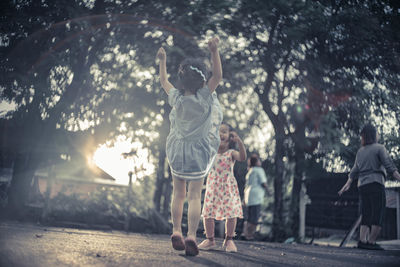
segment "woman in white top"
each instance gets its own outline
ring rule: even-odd
[[[267,179],[264,170],[261,166],[261,161],[257,154],[253,154],[250,158],[248,162],[249,170],[246,176],[246,182],[244,199],[244,203],[246,207],[247,213],[247,218],[244,224],[244,235],[245,239],[249,240],[254,239],[254,233],[256,229],[261,210],[261,206],[264,200],[265,191],[267,188]]]

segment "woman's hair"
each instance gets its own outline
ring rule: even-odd
[[[206,65],[202,60],[194,58],[187,58],[181,62],[178,73],[179,85],[178,89],[184,92],[188,91],[195,94],[199,89],[203,87],[205,82],[208,80],[209,76]]]
[[[249,163],[249,167],[253,167],[256,166],[259,160],[259,156],[255,153],[253,153],[250,158]]]
[[[236,149],[236,143],[234,141],[230,140],[231,136],[229,133],[229,149]],[[220,126],[225,125],[228,127],[229,131],[229,132],[233,131],[233,127],[229,124],[223,121],[221,124],[222,125]]]
[[[376,129],[372,124],[368,123],[362,129],[360,133],[360,134],[364,139],[364,146],[367,145],[372,144],[377,142],[377,133]]]

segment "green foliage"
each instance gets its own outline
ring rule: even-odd
[[[19,133],[17,145],[13,149],[16,153],[31,154],[28,165],[17,165],[22,169],[14,170],[13,191],[17,193],[20,187],[14,185],[19,180],[28,185],[31,178],[23,168],[28,167],[34,171],[40,163],[54,160],[58,154],[80,153],[84,158],[93,153],[98,145],[108,141],[110,145],[122,134],[133,142],[139,142],[156,153],[164,144],[159,143],[160,135],[166,135],[164,129],[160,130],[162,122],[169,109],[165,101],[166,96],[156,81],[155,55],[158,48],[164,43],[167,50],[176,42],[180,45],[180,49],[171,48],[171,54],[175,60],[169,60],[169,70],[173,73],[177,72],[178,61],[188,54],[200,53],[189,34],[158,19],[150,19],[177,14],[167,12],[161,3],[155,6],[144,1],[127,4],[116,2],[95,1],[93,6],[84,1],[48,1],[19,3],[9,1],[5,4],[4,15],[0,17],[3,33],[1,37],[6,45],[0,47],[1,51],[0,99],[13,103],[18,107],[7,115],[7,119],[16,125],[16,129]],[[65,145],[64,132],[80,132],[91,140],[90,145],[76,146],[76,139],[71,142],[78,151],[66,152],[59,145],[60,139]],[[14,198],[23,202],[25,193]],[[52,153],[48,153],[43,147],[49,147]],[[156,163],[156,157],[148,159]]]
[[[155,3],[151,1],[71,1],[55,1],[6,1],[0,21],[2,28],[0,52],[0,99],[16,103],[18,109],[5,117],[22,128],[21,145],[15,150],[22,153],[32,152],[30,159],[44,160],[54,154],[39,154],[45,145],[57,145],[64,138],[56,128],[94,136],[93,147],[124,134],[152,149],[155,155],[160,155],[168,129],[167,118],[169,111],[166,96],[158,85],[154,56],[159,46],[165,46],[168,56],[168,69],[174,84],[178,63],[187,55],[208,56],[198,45],[206,46],[201,40],[215,33],[221,37],[221,53],[225,80],[218,93],[225,110],[225,119],[237,128],[250,150],[265,149],[264,155],[272,166],[270,173],[286,189],[290,177],[283,176],[293,172],[293,162],[303,157],[321,163],[323,167],[338,170],[351,165],[359,144],[358,133],[365,122],[372,121],[376,123],[385,143],[398,163],[399,158],[398,131],[393,130],[400,124],[399,60],[400,20],[398,3],[394,1],[305,1],[301,0],[183,1],[169,0]],[[110,207],[103,203],[103,209],[117,215],[119,207]],[[285,195],[274,195],[278,203]],[[299,106],[309,108],[293,112]],[[111,198],[122,207],[117,197]],[[275,189],[281,190],[278,182]]]
[[[398,108],[393,106],[399,99],[395,89],[399,87],[399,79],[398,54],[392,49],[398,42],[398,7],[391,1],[352,2],[346,1],[241,1],[237,8],[221,22],[222,28],[229,34],[242,37],[246,44],[245,48],[235,51],[233,57],[241,59],[237,62],[245,69],[252,70],[247,83],[251,83],[262,105],[263,110],[268,116],[275,130],[275,165],[288,156],[292,161],[306,156],[300,154],[307,153],[309,158],[325,162],[323,167],[333,170],[344,169],[351,164],[358,146],[358,132],[366,121],[374,121],[379,125],[384,125],[398,119]],[[281,196],[281,183],[289,189],[280,165],[276,165],[275,176],[276,202],[275,217],[282,216]],[[296,104],[307,105],[308,110],[299,114],[291,112]],[[284,163],[285,169],[290,172],[290,164]],[[311,144],[316,142],[320,144],[306,147],[307,141]],[[297,164],[303,164],[300,160]],[[296,173],[294,177],[301,175]],[[295,118],[300,115],[304,117]]]
[[[148,221],[152,219],[149,216],[149,211],[152,207],[151,195],[145,193],[144,185],[133,185],[130,201],[128,201],[127,192],[128,188],[126,187],[98,186],[94,192],[89,192],[85,195],[81,194],[75,194],[67,195],[60,192],[57,196],[50,200],[50,211],[46,219],[52,221],[72,221],[90,224],[88,225],[101,224],[108,225],[116,229],[123,229],[126,216],[141,218]]]

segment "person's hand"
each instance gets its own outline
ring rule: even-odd
[[[348,184],[347,182],[341,189],[338,193],[340,196],[345,192],[349,190],[350,186],[349,182]]]
[[[211,53],[212,51],[212,53],[217,51],[218,46],[219,42],[219,38],[217,37],[213,37],[215,38],[211,38],[208,42],[208,47],[210,51]]]
[[[166,60],[166,53],[163,47],[160,47],[157,53],[157,58],[161,61]]]
[[[400,175],[398,171],[396,170],[393,174],[394,178],[395,178],[400,181]]]
[[[237,143],[242,140],[240,138],[238,135],[235,131],[230,131],[229,136],[230,136],[230,140],[234,141],[233,142]]]

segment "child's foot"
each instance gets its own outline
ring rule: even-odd
[[[226,252],[233,252],[231,253],[237,252],[237,248],[235,244],[232,239],[225,239],[223,243],[223,248],[224,248]]]
[[[185,250],[185,243],[183,237],[181,233],[175,233],[171,235],[171,239],[172,245],[175,250]]]
[[[199,254],[199,250],[195,240],[193,238],[189,237],[187,237],[184,244],[185,246],[185,252],[186,256],[195,256]]]
[[[198,247],[201,250],[207,250],[216,249],[217,247],[216,243],[214,239],[215,238],[208,238],[206,239],[199,244]]]
[[[360,241],[358,241],[357,246],[357,248],[364,249],[368,249],[368,243]]]
[[[379,244],[375,243],[367,243],[368,248],[374,250],[384,250]]]
[[[249,236],[244,238],[246,239],[244,240],[249,241],[254,241],[255,240],[254,236]]]

